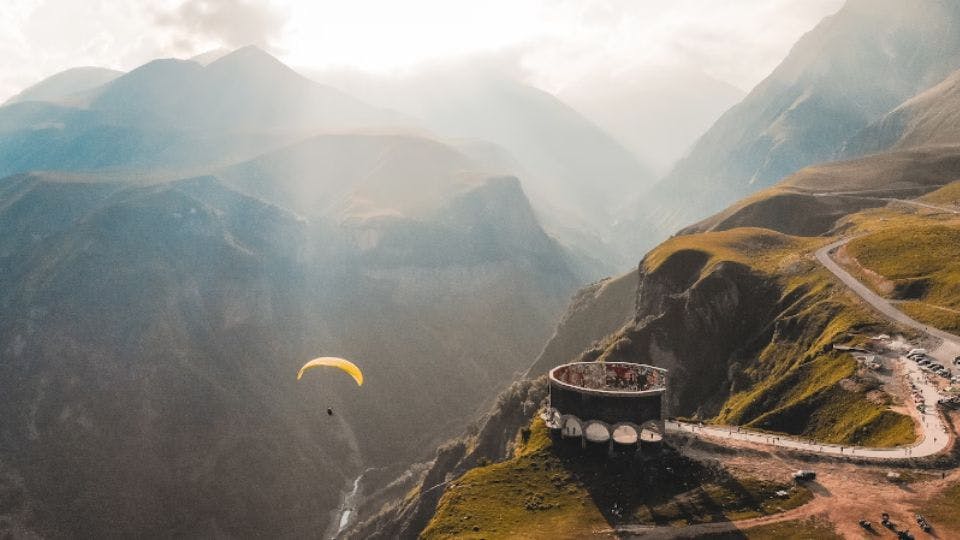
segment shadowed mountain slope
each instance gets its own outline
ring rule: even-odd
[[[339,500],[338,489],[368,466],[387,473],[423,457],[535,356],[565,298],[578,282],[563,251],[540,227],[517,179],[479,175],[469,159],[438,142],[409,138],[342,135],[319,138],[224,171],[224,180],[212,176],[146,185],[96,182],[51,174],[24,174],[0,180],[0,223],[6,232],[0,243],[0,343],[0,414],[9,420],[0,432],[0,475],[20,479],[13,516],[19,529],[53,537],[69,535],[309,536],[325,529]],[[360,388],[330,372],[295,381],[296,370],[304,360],[322,354],[343,355],[363,366],[367,382]],[[408,177],[371,172],[404,164],[417,183],[387,211],[388,200],[367,197],[362,211],[353,211],[367,189],[396,191]],[[260,188],[256,197],[237,191],[237,186]],[[317,189],[314,199],[296,195]]]
[[[858,155],[892,149],[906,149],[924,146],[953,145],[960,144],[960,71],[957,71],[932,88],[908,100],[880,119],[872,123],[846,144],[843,152],[847,155]]]

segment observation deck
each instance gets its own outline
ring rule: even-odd
[[[562,437],[579,437],[585,442],[633,445],[659,444],[662,440],[663,428],[663,397],[666,390],[666,369],[643,364],[625,362],[578,362],[560,365],[549,372],[550,404],[543,416],[549,428],[559,431]]]

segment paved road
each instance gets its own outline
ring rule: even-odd
[[[733,426],[717,426],[667,421],[665,427],[667,432],[678,433],[688,433],[700,437],[737,441],[840,457],[859,457],[883,459],[899,459],[913,457],[924,457],[939,453],[950,444],[950,436],[935,405],[941,396],[938,391],[916,364],[901,357],[900,359],[910,379],[920,392],[928,406],[926,412],[918,413],[921,429],[921,438],[915,445],[890,448],[875,448],[855,446],[826,444],[804,439],[754,431]]]
[[[855,198],[867,200],[872,200],[890,203],[894,202],[932,210],[955,214],[960,214],[960,209],[949,207],[935,205],[915,200],[895,198],[896,197],[871,196],[868,194],[877,192],[872,190],[858,191],[834,192],[811,192],[803,190],[786,188],[785,192],[809,195],[816,197],[840,197]]]
[[[842,282],[875,310],[888,319],[917,330],[942,341],[941,348],[945,345],[949,349],[960,348],[960,336],[927,325],[913,318],[896,308],[890,301],[871,290],[839,265],[830,255],[853,238],[844,238],[817,250],[816,254],[817,260]],[[953,358],[951,357],[945,365],[951,365]]]
[[[926,413],[918,414],[922,436],[916,445],[892,448],[856,447],[824,444],[792,437],[774,435],[728,426],[713,426],[676,422],[667,422],[665,427],[668,432],[689,433],[700,436],[766,445],[827,455],[887,459],[930,456],[943,451],[950,443],[950,436],[935,405],[940,398],[939,391],[917,364],[901,357],[897,360],[902,364],[908,376],[919,391],[928,407]],[[843,283],[879,313],[890,320],[915,329],[942,341],[941,345],[930,355],[940,356],[953,354],[956,350],[960,355],[960,337],[919,322],[897,309],[886,299],[876,294],[841,267],[829,255],[852,239],[848,238],[831,243],[815,252],[816,258]]]
[[[826,455],[886,459],[899,459],[911,457],[924,457],[939,453],[949,445],[950,437],[939,414],[935,405],[940,396],[937,389],[914,362],[900,358],[910,379],[921,393],[928,406],[926,413],[918,413],[922,433],[920,441],[915,445],[890,448],[874,448],[844,445],[831,445],[798,438],[759,432],[731,426],[715,426],[676,422],[666,422],[666,431],[677,433],[690,433],[696,436],[745,442]]]

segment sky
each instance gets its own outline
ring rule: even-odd
[[[0,13],[0,101],[53,73],[75,66],[94,65],[127,71],[157,57],[186,57],[220,47],[234,48],[249,44],[261,46],[290,65],[312,71],[344,67],[376,72],[405,72],[423,64],[466,56],[489,55],[515,63],[526,80],[554,93],[591,74],[625,71],[652,66],[674,66],[696,70],[748,91],[779,63],[795,41],[824,17],[838,11],[844,0],[503,0],[160,0],[131,2],[127,0],[5,0]]]

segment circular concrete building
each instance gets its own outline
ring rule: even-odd
[[[561,365],[551,370],[549,374],[550,393],[549,404],[544,414],[548,427],[559,432],[562,437],[579,437],[583,442],[606,443],[655,449],[662,441],[663,427],[663,398],[666,388],[666,370],[648,365],[623,362],[577,362]]]

